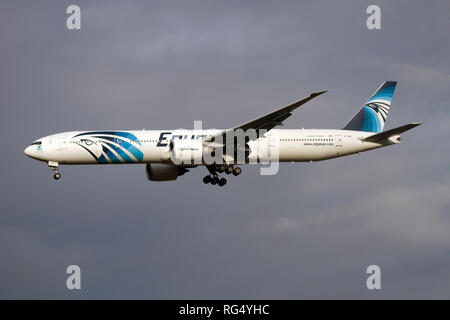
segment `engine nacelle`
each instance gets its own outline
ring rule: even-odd
[[[173,165],[157,163],[146,164],[146,172],[148,180],[155,181],[167,181],[176,180],[178,176],[182,175],[188,171],[186,168]]]
[[[197,140],[193,139],[182,139],[180,140],[176,139],[171,141],[169,145],[171,160],[174,164],[179,165],[198,164],[202,164],[203,156],[203,142],[201,139]]]

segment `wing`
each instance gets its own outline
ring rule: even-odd
[[[313,93],[309,96],[301,100],[281,108],[250,121],[243,123],[239,125],[223,131],[213,136],[206,137],[204,142],[213,142],[217,136],[221,136],[225,137],[226,133],[230,131],[234,131],[241,128],[244,132],[250,129],[255,129],[259,137],[259,130],[264,129],[268,131],[279,125],[283,125],[282,121],[288,118],[292,115],[292,111],[316,97],[328,91],[322,91]],[[224,139],[221,141],[225,141]]]

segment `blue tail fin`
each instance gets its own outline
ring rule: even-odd
[[[385,81],[381,86],[351,120],[344,128],[344,130],[351,130],[373,132],[378,133],[383,131],[384,126],[390,107],[397,82],[395,81]]]

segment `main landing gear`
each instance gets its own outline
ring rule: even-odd
[[[227,174],[231,174],[231,173],[235,176],[239,175],[242,171],[240,167],[234,167],[231,165],[227,165],[221,164],[223,165],[213,166],[208,166],[207,169],[211,173],[203,178],[203,182],[206,184],[210,183],[214,185],[224,186],[227,182],[226,178],[221,178],[217,173],[221,173],[225,172]]]
[[[48,163],[48,167],[49,167],[55,172],[53,176],[53,177],[55,180],[59,180],[61,177],[61,175],[58,170],[58,164],[57,162],[49,161]]]
[[[225,185],[227,181],[225,178],[221,178],[216,174],[212,174],[208,175],[203,178],[203,182],[206,184],[211,183],[212,185],[216,185],[223,186]]]

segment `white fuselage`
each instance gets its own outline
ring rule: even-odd
[[[109,130],[107,131],[75,131],[56,134],[39,139],[25,149],[27,155],[38,160],[56,162],[60,164],[95,164],[126,163],[172,163],[169,154],[169,141],[174,140],[200,140],[205,136],[214,135],[222,130]],[[294,162],[317,161],[344,156],[377,148],[396,143],[395,139],[390,139],[382,144],[373,142],[363,142],[364,138],[373,134],[373,132],[327,129],[273,129],[264,136],[247,143],[251,150],[249,158],[255,162],[259,162],[267,159],[267,153],[262,154],[260,150],[270,150],[268,156],[276,148],[278,162]]]

